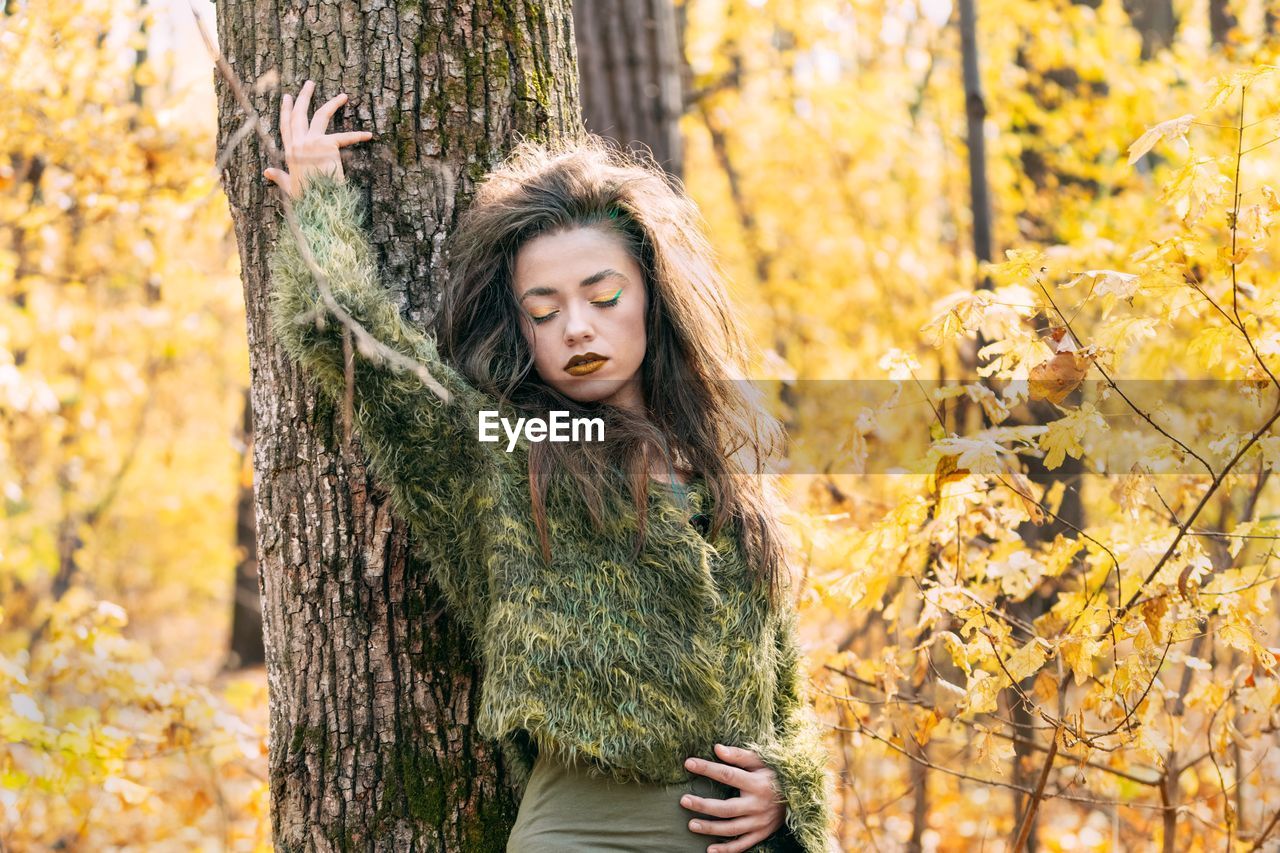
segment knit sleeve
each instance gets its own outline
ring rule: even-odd
[[[480,618],[478,606],[488,596],[483,573],[474,569],[474,521],[487,507],[483,483],[490,482],[495,445],[478,442],[477,425],[480,410],[498,408],[490,398],[471,386],[439,357],[433,338],[403,318],[390,293],[380,284],[372,247],[362,226],[360,197],[353,186],[328,174],[309,179],[292,209],[317,265],[324,270],[335,300],[376,339],[421,365],[453,398],[446,404],[412,371],[364,357],[353,344],[353,417],[374,478],[389,490],[393,508],[430,547],[425,549],[447,599],[473,625]],[[346,389],[342,325],[332,316],[326,316],[322,328],[306,316],[320,301],[318,285],[287,222],[282,220],[267,263],[271,281],[270,316],[272,331],[288,356],[299,364],[329,402],[339,406]]]
[[[796,613],[789,603],[779,619],[775,640],[778,657],[773,736],[766,741],[746,744],[746,748],[756,751],[764,762],[776,772],[782,798],[787,804],[785,824],[769,841],[769,849],[776,851],[801,851],[805,853],[825,853],[829,850],[830,778],[827,771],[828,757],[823,741],[821,725],[810,704],[796,632]]]

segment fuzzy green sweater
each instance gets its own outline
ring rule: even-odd
[[[635,511],[628,501],[615,501],[602,531],[593,530],[581,496],[554,478],[546,501],[553,560],[545,565],[540,552],[528,492],[526,439],[514,448],[477,441],[480,410],[516,414],[472,386],[439,357],[432,337],[404,319],[390,293],[381,285],[358,192],[351,184],[324,176],[312,180],[294,208],[305,237],[341,305],[379,340],[419,361],[454,397],[445,405],[415,375],[355,357],[354,415],[373,474],[389,491],[393,507],[409,524],[415,546],[433,567],[448,604],[472,633],[483,672],[476,725],[482,735],[498,740],[522,792],[539,749],[580,757],[612,778],[677,784],[691,778],[683,763],[690,755],[716,761],[715,742],[755,750],[775,772],[787,807],[786,825],[753,851],[827,851],[831,784],[819,725],[810,706],[797,644],[794,606],[771,610],[751,579],[735,524],[709,541],[688,521],[690,513],[662,483],[651,482],[647,545],[632,558]],[[323,330],[294,318],[316,306],[319,292],[289,227],[282,223],[270,256],[272,331],[284,349],[332,400],[340,399],[345,385],[340,325],[330,319]],[[688,497],[693,514],[707,509],[708,490],[695,478]]]

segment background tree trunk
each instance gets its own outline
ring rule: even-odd
[[[679,121],[683,108],[680,68],[681,54],[675,11],[670,0],[578,0],[574,5],[575,39],[578,54],[583,121],[588,130],[614,139],[633,149],[649,148],[657,161],[674,176],[682,175],[682,148]]]
[[[1212,44],[1221,46],[1226,44],[1231,31],[1238,26],[1238,21],[1232,9],[1228,0],[1209,0],[1208,13]]]
[[[986,178],[984,121],[986,112],[979,71],[981,54],[974,0],[960,0],[959,15],[968,123],[970,189],[974,227],[974,251],[977,261],[988,261],[997,254],[997,241],[993,233],[989,186]],[[1017,530],[1028,548],[1054,540],[1058,534],[1070,536],[1085,525],[1081,496],[1083,461],[1069,456],[1056,469],[1048,470],[1040,459],[1025,459],[1026,474],[1029,480],[1046,491],[1058,480],[1067,486],[1056,515],[1040,525],[1025,521]],[[1033,789],[1042,764],[1042,755],[1027,746],[1036,742],[1036,730],[1029,709],[1021,703],[1012,703],[1007,712],[1020,739],[1014,743],[1011,779],[1019,787]],[[1098,188],[1077,177],[1056,171],[1040,149],[1038,126],[1009,127],[1008,132],[1022,135],[1022,168],[1039,190],[1049,185],[1085,184],[1091,191]],[[1064,67],[1038,72],[1031,68],[1025,46],[1019,46],[1016,61],[1028,69],[1028,94],[1047,107],[1041,80],[1052,78],[1065,87],[1075,88],[1080,82],[1076,69]],[[1026,599],[1004,604],[1015,617],[1031,623],[1048,608],[1050,589],[1046,587],[1032,592]],[[1015,410],[1004,424],[1043,424],[1055,419],[1054,408],[1043,400],[1034,400]],[[980,332],[972,346],[960,350],[966,379],[976,373],[978,352],[987,342]],[[1029,211],[1019,219],[1036,224],[1037,232],[1031,238],[1051,245],[1060,241],[1052,222],[1037,222]],[[1021,826],[1028,809],[1035,807],[1029,798],[1015,791],[1012,795],[1015,826]],[[1039,811],[1032,814],[1024,850],[1033,853],[1038,849]],[[1061,324],[1061,317],[1036,315],[1032,326],[1041,329]],[[967,405],[957,410],[957,422],[967,423],[970,407],[980,418],[981,408]],[[976,287],[990,290],[991,280],[985,277]],[[1029,692],[1033,677],[1019,686]],[[1080,0],[1082,5],[1096,5],[1088,0]]]
[[[266,656],[270,693],[270,780],[274,842],[278,850],[503,850],[516,807],[497,747],[471,731],[477,670],[467,637],[447,613],[429,567],[411,559],[405,528],[366,471],[358,443],[344,455],[334,412],[270,340],[265,261],[282,216],[275,193],[261,175],[266,155],[252,133],[230,159],[223,178],[238,239],[244,279],[252,382],[258,542],[263,581]],[[307,78],[317,81],[312,108],[343,91],[351,100],[335,115],[330,131],[370,129],[373,140],[344,150],[345,174],[366,196],[382,278],[412,320],[422,323],[438,288],[442,242],[477,180],[508,150],[515,132],[540,139],[578,134],[581,129],[569,0],[531,0],[521,5],[464,0],[443,4],[372,5],[350,0],[228,2],[215,4],[221,49],[276,137],[281,91],[296,93]],[[245,119],[226,80],[217,79],[220,152]],[[252,84],[272,70],[281,77],[258,94]]]
[[[1160,49],[1171,45],[1177,29],[1177,19],[1173,5],[1173,0],[1122,0],[1122,5],[1130,17],[1133,25],[1140,32],[1142,39],[1141,59],[1150,59]]]

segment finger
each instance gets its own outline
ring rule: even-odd
[[[750,775],[742,769],[719,763],[697,758],[688,758],[685,764],[686,768],[691,771],[723,782],[733,787],[741,789],[745,783],[749,784]]]
[[[331,134],[326,135],[324,138],[333,141],[340,146],[366,141],[372,138],[373,134],[368,131],[351,131]]]
[[[293,136],[300,141],[307,136],[308,128],[308,112],[312,93],[314,89],[314,81],[307,80],[300,91],[297,102],[294,104],[291,117]]]
[[[736,817],[751,813],[750,803],[743,797],[736,797],[725,799],[707,798],[690,795],[684,795],[680,801],[681,805],[690,811],[718,817]]]
[[[316,111],[312,119],[309,130],[312,135],[323,135],[334,113],[347,101],[346,93],[341,93],[323,104]]]
[[[776,800],[779,796],[779,791],[776,771],[768,767],[763,767],[757,770],[743,771],[748,781],[736,786],[742,794],[752,793],[762,797],[767,800]]]
[[[293,190],[292,183],[290,175],[273,168],[264,170],[264,177],[275,184],[286,193],[292,194]]]
[[[730,842],[719,843],[708,847],[708,853],[742,853],[767,838],[769,834],[767,829],[748,833]]]
[[[766,766],[758,754],[750,750],[716,743],[716,751],[726,762],[751,770],[758,769]]]
[[[733,838],[747,832],[755,832],[762,828],[760,817],[756,815],[752,815],[729,820],[718,820],[694,819],[689,822],[689,829],[695,833]]]
[[[279,126],[283,144],[286,150],[290,149],[292,145],[292,130],[290,125],[292,106],[292,95],[287,93],[282,96],[281,102]]]
[[[266,169],[261,173],[272,183],[289,197],[297,197],[297,193],[294,189],[293,184],[293,176],[287,172],[282,172],[278,169]]]

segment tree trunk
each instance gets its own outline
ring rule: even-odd
[[[991,196],[985,170],[985,101],[981,86],[980,59],[975,0],[960,0],[959,10],[969,146],[970,194],[973,211],[975,258],[989,262],[997,248],[991,225]],[[1069,457],[1053,470],[1045,468],[1041,459],[1026,457],[1025,463],[1027,479],[1047,490],[1056,480],[1063,480],[1067,486],[1056,516],[1039,525],[1028,522],[1019,525],[1018,535],[1029,548],[1054,539],[1059,533],[1070,535],[1085,525],[1080,495],[1083,461]],[[1020,788],[1033,788],[1038,769],[1030,766],[1031,749],[1026,745],[1035,742],[1036,734],[1030,710],[1020,702],[1011,701],[1009,713],[1016,737],[1011,777]],[[1024,133],[1022,166],[1039,190],[1047,191],[1047,178],[1054,177],[1061,185],[1074,178],[1053,173],[1037,149],[1035,128],[1014,128],[1009,131]],[[1048,609],[1048,589],[1033,591],[1026,599],[1006,604],[1014,616],[1031,623]],[[1030,401],[1023,410],[1015,411],[1005,425],[1044,424],[1057,417],[1054,409],[1043,401]],[[980,333],[972,347],[961,350],[961,361],[967,377],[977,368],[976,352],[989,342]],[[1011,796],[1015,824],[1020,826],[1027,811],[1037,806],[1029,798],[1015,791]],[[1034,811],[1026,835],[1026,852],[1033,853],[1038,849],[1039,811]],[[1043,103],[1037,74],[1030,73],[1029,93]],[[1052,244],[1060,241],[1052,232],[1053,224],[1046,224],[1046,233],[1035,235],[1035,239]],[[1034,322],[1036,328],[1062,323],[1061,318],[1038,316]],[[969,418],[969,403],[957,410],[957,422],[964,426]],[[1050,69],[1044,76],[1076,75],[1073,68]],[[1022,65],[1028,61],[1023,46],[1018,47],[1017,60]],[[990,278],[985,278],[976,287],[990,290]],[[1029,692],[1034,676],[1019,686]]]
[[[266,258],[282,220],[277,197],[262,175],[267,155],[251,133],[222,174],[241,253],[251,360],[257,524],[270,700],[270,785],[274,843],[277,850],[502,850],[517,808],[498,747],[471,729],[478,673],[469,640],[444,606],[429,567],[412,558],[404,523],[391,515],[386,495],[370,478],[357,441],[344,453],[336,413],[270,339]],[[220,1],[216,5],[220,47],[277,141],[280,95],[297,92],[308,77],[317,81],[311,110],[343,91],[350,99],[329,124],[330,131],[371,130],[373,140],[344,149],[346,177],[365,194],[384,282],[416,323],[422,323],[440,282],[441,244],[477,180],[508,151],[516,132],[538,140],[581,133],[569,0],[533,0],[519,4],[465,0],[442,4],[372,4],[349,0],[307,0],[297,3]],[[220,153],[245,118],[226,79],[217,79]],[[281,78],[259,94],[253,83],[274,70]]]
[[[612,138],[635,150],[651,149],[655,159],[672,175],[682,175],[682,149],[679,122],[683,107],[678,36],[675,11],[670,0],[579,0],[574,5],[575,36],[581,80],[580,91],[584,124],[589,131]]]
[[[977,11],[974,0],[959,0],[959,23],[962,46],[962,65],[965,97],[967,152],[973,228],[973,245],[976,261],[989,262],[992,257],[992,216],[989,183],[986,174],[985,129],[986,105],[979,71],[980,59],[977,41]],[[984,277],[981,287],[990,290],[990,281]]]
[[[264,664],[265,658],[256,536],[256,528],[252,474],[253,437],[251,395],[245,388],[241,435],[242,459],[235,532],[237,548],[240,557],[235,568],[230,646],[226,669],[237,669]]]
[[[1208,13],[1211,37],[1211,41],[1213,45],[1221,46],[1226,44],[1230,33],[1238,24],[1238,20],[1231,9],[1228,0],[1209,0]]]
[[[1140,33],[1142,38],[1141,59],[1149,59],[1160,49],[1171,45],[1177,29],[1177,20],[1173,6],[1173,0],[1123,0],[1122,5],[1129,16],[1133,25]]]

